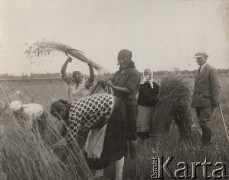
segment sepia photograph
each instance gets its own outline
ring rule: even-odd
[[[229,179],[229,0],[74,0],[0,0],[0,180],[140,180],[163,179]]]

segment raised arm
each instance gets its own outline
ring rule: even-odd
[[[68,63],[71,62],[72,62],[72,58],[70,57],[69,56],[63,65],[61,69],[61,75],[64,76],[66,75],[66,71]]]
[[[94,81],[94,71],[92,65],[88,64],[90,72],[90,76],[88,80],[90,82],[88,83],[93,83]]]
[[[94,80],[94,71],[92,65],[88,64],[90,72],[90,75],[88,79],[87,80],[86,84],[86,88],[89,89],[93,86]]]

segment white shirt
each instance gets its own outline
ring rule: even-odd
[[[81,98],[86,97],[89,93],[89,89],[87,88],[86,87],[87,82],[84,78],[81,83],[78,84],[74,82],[71,82],[69,85],[68,93],[69,101],[72,102],[79,100]]]
[[[207,62],[205,63],[201,66],[200,67],[200,73],[202,71],[205,66],[206,66]]]
[[[71,75],[66,75],[62,76],[62,79],[69,85],[68,92],[68,97],[70,102],[73,102],[79,100],[81,98],[86,97],[89,93],[89,89],[93,84],[94,83],[90,83],[89,80],[86,80],[83,78],[82,82],[78,83],[76,83],[73,79]]]

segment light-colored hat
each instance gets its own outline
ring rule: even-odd
[[[18,100],[14,100],[16,101],[12,101],[9,106],[10,110],[13,111],[17,111],[21,109],[22,107],[22,102]]]
[[[210,56],[205,52],[198,52],[195,54],[195,58],[201,57],[205,56],[206,57]]]

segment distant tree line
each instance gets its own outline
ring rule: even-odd
[[[24,78],[22,79],[31,78],[31,79],[38,78],[60,78],[60,74],[59,72],[57,73],[40,73],[42,74],[37,73],[33,73],[30,75],[24,74],[24,73],[20,75],[15,75],[6,73],[2,74],[0,74],[0,79],[9,79]],[[153,72],[154,76],[158,76],[158,77],[162,76],[166,73],[173,72],[189,77],[193,77],[194,74],[196,70],[191,71],[189,70],[179,70],[179,68],[174,68],[174,70],[172,71],[155,71]],[[229,68],[227,69],[218,69],[218,72],[223,76],[229,76]],[[102,76],[104,77],[111,78],[113,75],[113,73],[108,73],[110,72],[102,74],[96,76],[98,77]],[[144,73],[141,73],[141,77],[143,74]],[[86,77],[88,76],[86,75],[85,75]]]
[[[24,73],[20,75],[16,75],[5,73],[4,74],[0,74],[0,80],[1,78],[4,79],[9,79],[24,78],[22,79],[31,78],[56,78],[60,77],[60,73],[44,73],[38,74],[40,73],[33,73],[30,75],[24,74]]]
[[[164,75],[166,73],[170,72],[174,72],[178,74],[183,75],[185,77],[193,77],[195,73],[197,70],[191,70],[193,71],[187,70],[179,70],[179,68],[174,68],[174,70],[172,71],[159,71],[153,72],[154,76],[159,76],[159,77]],[[229,76],[229,68],[227,69],[217,69],[221,77],[222,76]]]

